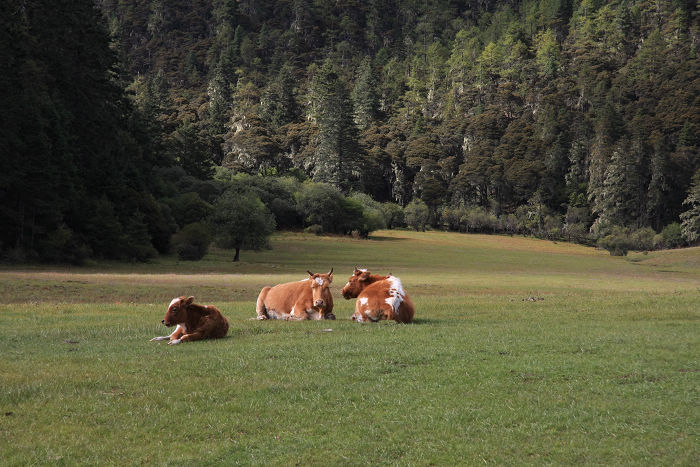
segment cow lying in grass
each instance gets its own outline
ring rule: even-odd
[[[223,338],[227,333],[229,325],[227,320],[216,307],[210,305],[204,306],[193,303],[194,297],[183,297],[172,299],[162,323],[168,327],[178,325],[172,334],[165,336],[154,337],[151,341],[169,340],[168,345],[174,345],[183,342],[211,338]]]
[[[308,270],[309,277],[300,281],[281,284],[271,287],[264,287],[258,297],[256,307],[257,319],[308,320],[335,319],[333,312],[333,301],[329,287],[333,279],[333,268],[326,274],[315,274]]]
[[[341,292],[345,299],[357,298],[354,314],[351,319],[358,322],[374,322],[392,319],[400,323],[408,323],[412,322],[415,310],[412,301],[405,291],[399,278],[390,274],[386,276],[372,274],[365,269],[356,269]]]

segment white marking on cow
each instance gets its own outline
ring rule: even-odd
[[[168,308],[172,307],[172,306],[180,300],[180,298],[174,298],[170,303],[169,307]]]
[[[310,279],[311,278],[306,278],[299,281],[302,282],[309,281]]]
[[[294,315],[295,311],[295,305],[294,305],[291,310],[290,313],[290,315]]]
[[[367,297],[363,297],[359,299],[360,304],[363,305],[367,305],[368,301],[368,299]]]
[[[350,286],[350,282],[347,282],[344,287],[349,287]]]
[[[366,272],[369,270],[365,269],[359,269],[360,272]]]
[[[324,282],[323,278],[317,277],[316,276],[315,281],[319,286],[322,286]]]
[[[402,285],[401,281],[398,277],[390,276],[386,279],[390,282],[389,294],[391,295],[384,301],[388,304],[393,307],[394,312],[397,312],[399,307],[403,301],[405,294]]]

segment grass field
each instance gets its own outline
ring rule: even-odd
[[[611,257],[606,252],[575,245],[516,237],[382,231],[368,241],[287,233],[273,237],[273,250],[241,253],[242,262],[233,264],[231,251],[215,251],[198,263],[180,263],[166,257],[149,264],[94,263],[82,268],[1,268],[0,278],[0,452],[3,465],[52,464],[207,464],[322,465],[593,464],[700,465],[700,248]],[[261,286],[305,278],[305,271],[326,272],[333,266],[336,322],[255,322],[255,300]],[[339,292],[355,265],[399,276],[416,304],[415,324],[358,324],[349,320],[354,302],[341,299]],[[231,324],[228,338],[173,346],[148,341],[166,332],[160,322],[172,297],[193,294],[198,303],[218,305]]]

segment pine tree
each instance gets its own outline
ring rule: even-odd
[[[371,59],[365,56],[357,71],[357,76],[351,96],[354,108],[354,121],[360,129],[366,129],[370,123],[378,117],[379,99],[377,93],[377,78],[374,71]]]
[[[695,243],[700,237],[700,169],[693,175],[693,180],[686,199],[683,204],[690,208],[679,215],[682,221],[681,230],[683,237],[688,243]]]
[[[319,70],[314,78],[312,89],[314,108],[314,113],[319,129],[318,141],[314,156],[313,177],[315,181],[326,182],[338,187],[345,191],[354,185],[359,175],[360,148],[358,142],[358,133],[353,120],[352,106],[346,85],[338,76],[332,64],[328,59]]]

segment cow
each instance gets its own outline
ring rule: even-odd
[[[329,287],[333,279],[333,268],[326,274],[317,274],[307,271],[309,277],[300,281],[281,284],[271,287],[267,286],[262,289],[258,297],[256,305],[257,319],[262,320],[269,319],[292,320],[316,320],[327,319],[334,320],[333,307],[333,299]]]
[[[403,287],[400,279],[390,273],[385,276],[371,274],[368,270],[355,268],[353,275],[349,278],[348,283],[342,288],[341,293],[345,299],[357,298],[355,306],[355,311],[351,319],[358,322],[374,322],[392,319],[399,323],[411,323],[415,312],[413,303]]]
[[[193,303],[194,297],[187,297],[182,296],[172,300],[162,322],[166,327],[177,326],[173,333],[167,336],[154,337],[151,341],[169,340],[168,345],[175,345],[183,342],[211,338],[221,338],[226,335],[229,327],[228,321],[216,307],[210,305],[204,306]]]

